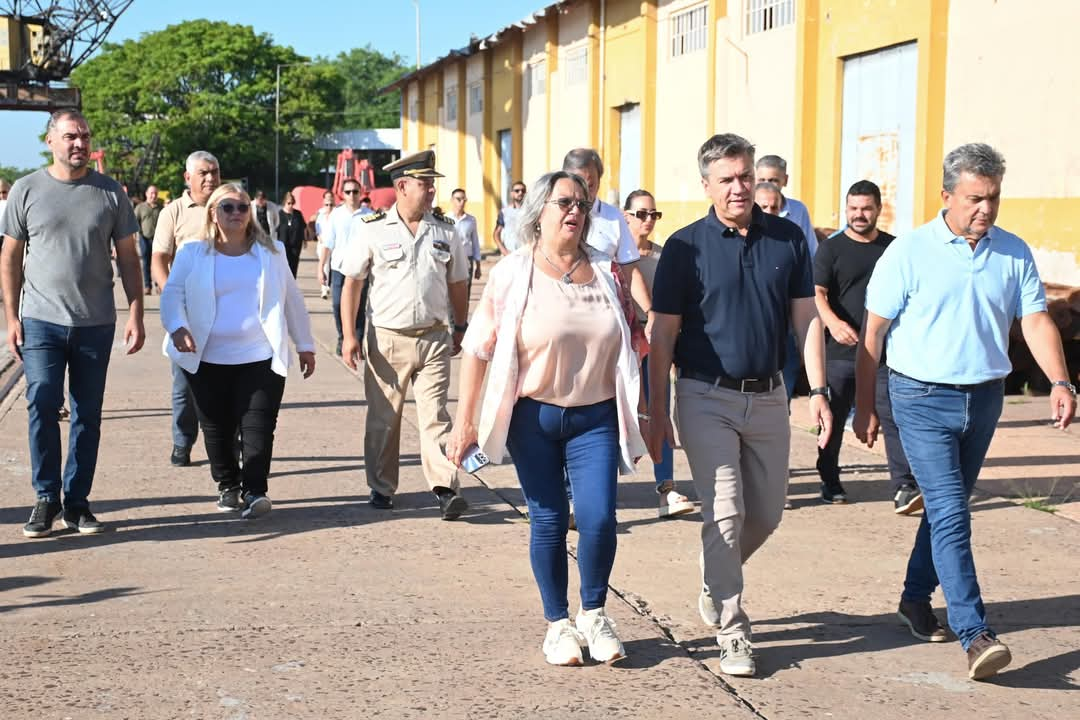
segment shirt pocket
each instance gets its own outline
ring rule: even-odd
[[[405,249],[400,243],[389,243],[379,246],[378,251],[378,256],[381,263],[390,267],[396,267],[399,263],[405,259]]]

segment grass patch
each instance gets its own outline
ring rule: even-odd
[[[1024,507],[1031,509],[1049,513],[1057,513],[1058,507],[1050,503],[1049,498],[1031,498],[1023,501],[1022,503]]]
[[[1022,505],[1027,508],[1052,514],[1057,512],[1060,505],[1067,503],[1072,497],[1075,488],[1070,488],[1068,493],[1059,498],[1055,497],[1055,492],[1061,477],[1056,477],[1051,484],[1047,492],[1043,493],[1034,489],[1025,481],[1022,488],[1016,487],[1017,495]]]

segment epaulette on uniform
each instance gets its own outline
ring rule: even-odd
[[[382,219],[386,217],[385,211],[381,210],[365,215],[360,218],[363,222],[367,223],[377,221]]]
[[[455,221],[441,213],[434,213],[433,211],[433,216],[438,220],[451,226],[455,225]]]

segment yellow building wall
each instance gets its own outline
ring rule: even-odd
[[[468,211],[477,217],[482,242],[487,247],[490,242],[491,229],[494,225],[494,217],[486,200],[487,187],[485,183],[483,150],[484,146],[484,112],[472,113],[469,98],[469,87],[478,82],[482,90],[484,86],[484,54],[477,54],[466,58],[465,85],[465,134],[463,138],[464,150],[464,187],[470,200]],[[484,97],[484,106],[487,107],[490,98]]]
[[[448,99],[452,91],[460,93],[459,80],[461,62],[451,62],[435,72],[441,75],[442,92],[438,136],[436,143],[437,169],[446,176],[437,182],[437,203],[447,211],[451,209],[450,194],[455,187],[464,187],[464,172],[462,167],[459,147],[463,141],[463,135],[459,130],[460,116],[460,102],[457,103],[458,117],[454,120],[450,120],[451,112]]]
[[[1054,0],[1036,17],[1032,3],[1021,0],[968,0],[952,3],[949,10],[947,77],[944,142],[945,152],[967,142],[987,142],[1004,154],[1007,165],[998,224],[1022,237],[1032,246],[1041,275],[1047,281],[1080,286],[1080,145],[1073,139],[1080,111],[1080,94],[1075,92],[1075,70],[1080,63],[1080,46],[1075,41],[1076,27],[1080,25],[1080,4],[1069,0]],[[975,48],[1015,48],[1015,51],[989,52]],[[935,177],[940,188],[940,166]]]
[[[544,93],[536,92],[537,88],[531,86],[530,82],[524,81],[521,108],[521,130],[520,143],[522,147],[522,166],[517,179],[523,180],[528,187],[540,176],[552,169],[548,157],[548,134],[547,111],[549,91],[546,75],[548,71],[546,51],[548,38],[547,19],[529,29],[522,38],[523,81],[529,77],[533,66],[543,61],[543,73],[545,77]]]
[[[842,113],[843,58],[915,40],[918,49],[916,106],[914,225],[924,223],[940,206],[940,164],[943,156],[948,25],[951,2],[944,0],[802,0],[797,13],[796,112],[795,167],[800,169],[799,191],[817,226],[839,226]]]
[[[561,167],[562,160],[567,151],[576,147],[592,145],[591,130],[596,90],[591,86],[592,66],[598,61],[590,42],[589,31],[592,15],[592,3],[586,2],[569,8],[559,19],[558,30],[557,70],[553,74],[547,91],[552,92],[550,163],[553,169]],[[583,47],[587,49],[589,67],[586,80],[579,84],[567,85],[567,57]]]
[[[605,9],[603,88],[601,114],[602,126],[598,150],[605,164],[605,171],[598,194],[604,199],[616,189],[622,195],[637,188],[618,188],[621,154],[619,108],[629,104],[645,104],[647,87],[644,80],[650,72],[645,63],[646,51],[646,18],[642,16],[640,0],[608,0]],[[642,143],[634,151],[641,157],[650,146],[642,127]]]

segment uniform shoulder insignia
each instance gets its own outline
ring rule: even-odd
[[[453,226],[456,222],[440,212],[433,212],[433,216],[438,220],[449,225]]]
[[[386,213],[381,210],[365,215],[360,218],[364,223],[374,222],[382,219],[386,217]]]

